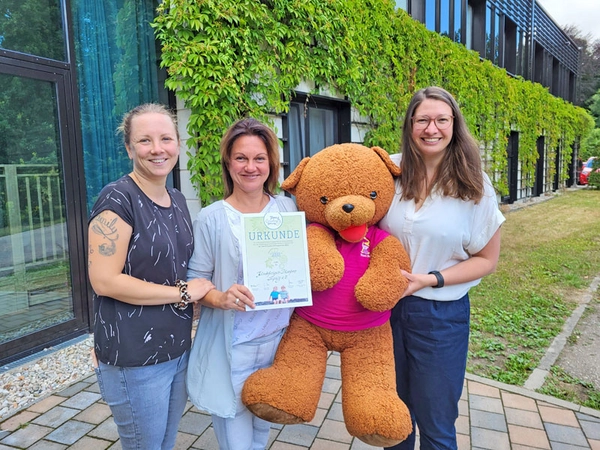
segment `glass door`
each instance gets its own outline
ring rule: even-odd
[[[67,108],[68,73],[59,69],[35,68],[29,64],[9,65],[0,60],[0,179],[0,351],[2,363],[6,363],[14,355],[39,350],[38,346],[51,344],[54,338],[60,338],[86,326],[84,316],[87,312],[85,289],[80,287],[74,303],[73,274],[82,273],[83,257],[73,250],[82,244],[81,219],[75,219],[79,176],[76,172],[76,161],[72,122],[68,127],[69,116]]]

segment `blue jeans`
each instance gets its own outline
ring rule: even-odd
[[[265,449],[269,439],[270,423],[253,415],[244,405],[241,400],[241,392],[246,379],[253,373],[259,369],[271,366],[284,330],[282,330],[273,334],[260,339],[232,346],[232,381],[237,402],[235,418],[223,418],[212,415],[213,426],[220,450],[261,450]]]
[[[170,450],[174,447],[179,423],[187,401],[185,378],[188,363],[189,351],[180,357],[171,361],[149,366],[137,367],[121,367],[99,363],[96,373],[102,396],[110,408],[117,426],[123,450]]]
[[[398,394],[410,410],[413,421],[419,428],[421,450],[457,450],[455,422],[458,417],[458,404],[462,393],[468,350],[470,315],[470,304],[468,295],[454,301],[434,301],[412,296],[401,299],[392,311],[391,322],[394,341],[394,351]],[[396,450],[413,450],[415,445],[415,431],[402,443],[390,448]]]

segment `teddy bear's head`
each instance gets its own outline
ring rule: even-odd
[[[318,223],[336,230],[346,241],[359,242],[365,235],[368,227],[377,223],[389,209],[394,193],[395,186],[393,176],[400,175],[400,169],[390,158],[386,151],[378,147],[369,148],[359,144],[348,144],[332,145],[319,152],[315,156],[304,158],[290,176],[284,180],[280,187],[296,197],[298,209],[304,211],[308,221]]]

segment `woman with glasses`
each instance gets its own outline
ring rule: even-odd
[[[398,394],[407,405],[419,429],[421,449],[457,449],[455,422],[459,414],[458,403],[462,392],[468,350],[470,309],[468,291],[484,276],[495,271],[500,249],[500,227],[505,219],[499,211],[496,195],[489,178],[482,169],[479,146],[470,133],[456,101],[447,91],[438,87],[428,87],[415,93],[409,105],[403,125],[402,154],[392,156],[402,169],[396,184],[396,196],[387,215],[380,223],[381,227],[399,239],[411,257],[412,273],[405,273],[409,283],[403,297],[392,311],[391,324],[393,331]],[[415,445],[414,431],[408,439],[392,449],[413,449]]]

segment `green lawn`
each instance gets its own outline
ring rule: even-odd
[[[505,213],[506,221],[502,228],[502,240],[501,253],[497,271],[471,290],[472,318],[468,371],[472,373],[513,385],[522,385],[539,362],[554,338],[560,333],[565,321],[576,307],[575,298],[585,290],[600,271],[600,190],[579,189],[562,193],[547,201]],[[570,400],[599,408],[600,401],[589,403],[589,397],[599,396],[593,390]],[[540,391],[564,398],[560,392],[548,389]],[[560,370],[556,367],[552,376],[561,377]]]

